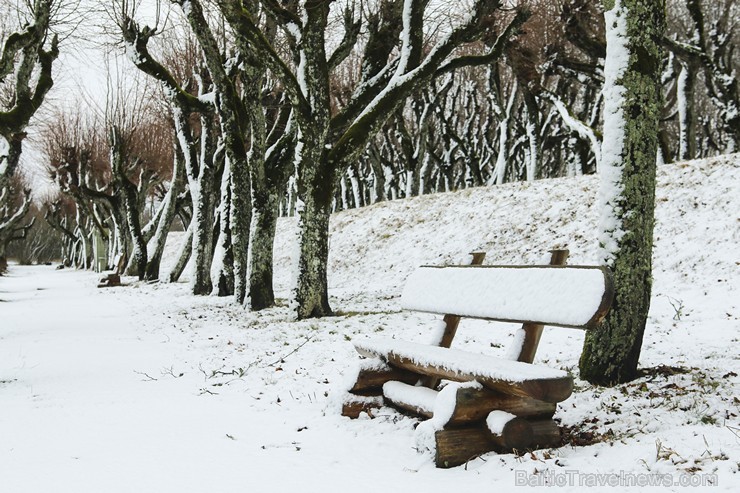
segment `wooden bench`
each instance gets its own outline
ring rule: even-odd
[[[343,415],[355,418],[364,412],[372,416],[375,409],[387,405],[431,419],[417,426],[417,441],[434,451],[437,467],[453,467],[489,451],[509,452],[560,445],[560,430],[552,419],[557,404],[572,395],[573,377],[566,371],[532,364],[545,325],[593,330],[605,316],[611,305],[613,292],[611,276],[607,268],[591,266],[565,266],[568,250],[553,250],[549,266],[481,266],[485,253],[475,253],[469,266],[421,267],[409,277],[402,298],[402,306],[407,309],[444,315],[443,330],[433,345],[390,339],[363,340],[354,343],[356,349],[364,358],[343,407]],[[473,353],[450,348],[462,317],[524,324],[517,332],[508,359]],[[439,390],[440,379],[450,382]]]
[[[119,255],[117,258],[115,271],[105,271],[100,274],[102,274],[97,285],[98,288],[116,287],[121,286],[121,274],[125,268],[126,258],[124,255]]]

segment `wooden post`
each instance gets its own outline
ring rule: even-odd
[[[446,314],[443,319],[445,323],[445,327],[443,335],[439,345],[441,347],[449,348],[450,347],[456,333],[461,317],[454,315]],[[470,265],[481,265],[486,256],[486,252],[471,252],[472,259]]]
[[[457,391],[455,409],[447,424],[457,425],[484,420],[492,410],[502,410],[521,417],[529,417],[550,418],[555,414],[556,404],[525,397],[512,396],[486,389],[460,388]]]
[[[443,320],[445,327],[439,346],[441,347],[450,348],[460,322],[461,317],[455,315],[445,314]],[[472,259],[469,265],[482,265],[486,255],[486,252],[471,252]],[[432,389],[436,388],[439,383],[439,378],[431,377],[425,377],[421,379],[421,385]]]
[[[562,446],[562,441],[560,431],[556,423],[550,419],[529,421],[522,418],[515,418],[507,423],[501,435],[493,435],[485,425],[478,425],[470,427],[445,429],[437,431],[435,435],[436,446],[435,457],[436,466],[440,468],[455,467],[488,452],[495,451],[502,453],[557,447]]]
[[[517,361],[521,362],[532,363],[534,359],[542,333],[544,326],[537,324],[524,323],[521,328],[524,332],[524,338],[520,352],[518,356]],[[566,264],[569,253],[568,249],[550,250],[551,255],[550,264],[555,266],[559,265],[561,266]]]
[[[524,451],[530,447],[534,438],[532,426],[527,420],[518,417],[509,421],[505,426],[500,435],[495,435],[484,425],[475,426],[470,428],[457,428],[440,430],[435,433],[436,448],[435,453],[435,462],[437,467],[446,468],[458,466],[480,455],[494,450],[504,453],[508,453],[514,450]]]

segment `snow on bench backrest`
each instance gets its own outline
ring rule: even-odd
[[[418,311],[513,322],[528,322],[569,327],[590,328],[596,325],[606,313],[611,303],[612,293],[611,280],[607,269],[599,267],[549,266],[524,267],[488,266],[457,266],[453,267],[421,267],[408,278],[400,304],[406,309]]]

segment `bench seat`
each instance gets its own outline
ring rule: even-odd
[[[355,349],[364,356],[377,357],[393,366],[425,375],[461,382],[476,380],[484,386],[507,394],[538,399],[547,402],[555,403],[563,401],[571,395],[573,387],[572,377],[565,371],[546,367],[452,349],[392,339],[373,339],[355,342]]]

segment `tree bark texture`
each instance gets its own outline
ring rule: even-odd
[[[661,56],[660,42],[665,26],[664,1],[649,0],[607,0],[607,39],[616,46],[609,46],[605,72],[614,74],[615,100],[609,101],[605,113],[604,158],[601,189],[602,217],[600,224],[603,261],[614,270],[615,296],[611,311],[601,325],[587,333],[580,363],[581,377],[593,383],[610,385],[635,378],[650,302],[652,279],[652,258],[655,194],[655,179],[662,91],[660,86]],[[623,69],[616,66],[620,57],[624,58]]]
[[[184,164],[176,151],[175,154],[172,182],[164,200],[158,220],[156,229],[152,238],[148,246],[148,262],[146,267],[145,276],[145,280],[155,280],[160,278],[160,265],[165,245],[177,208],[177,197],[183,191],[185,181]]]
[[[302,163],[300,167],[297,184],[299,201],[298,210],[299,218],[300,252],[298,263],[294,300],[297,304],[297,315],[299,319],[326,316],[332,313],[328,298],[328,286],[327,271],[329,244],[329,223],[335,186],[333,177],[326,175],[327,165],[321,162],[321,147],[314,144],[304,145],[301,136],[299,142]]]
[[[213,295],[221,297],[234,295],[234,280],[231,226],[231,174],[228,158],[224,164],[221,182],[221,189],[220,202],[218,210],[218,221],[219,230],[216,242],[211,270],[211,279],[213,287]]]

